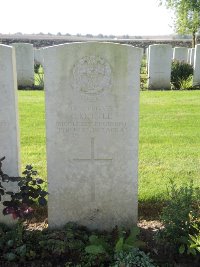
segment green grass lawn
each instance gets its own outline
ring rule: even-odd
[[[175,180],[178,184],[184,184],[192,178],[196,184],[200,184],[200,91],[142,91],[140,99],[140,127],[139,150],[139,200],[142,202],[158,200],[166,200],[166,187],[171,179]],[[32,164],[38,171],[41,177],[46,179],[47,175],[46,170],[45,129],[44,100],[44,91],[19,91],[19,108],[21,143],[21,153],[22,171],[26,164]]]

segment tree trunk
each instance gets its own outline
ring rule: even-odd
[[[196,42],[196,32],[194,30],[192,33],[192,47],[195,48]]]

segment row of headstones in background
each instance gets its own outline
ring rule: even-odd
[[[20,158],[19,154],[20,149],[19,142],[18,112],[17,89],[16,64],[15,50],[12,47],[4,45],[0,45],[0,102],[0,158],[5,156],[6,158],[3,162],[3,172],[12,176],[18,176],[20,167]],[[6,223],[12,222],[12,218],[8,216],[3,216],[2,214],[3,206],[0,202],[0,221]],[[6,182],[4,186],[9,190],[13,189]]]
[[[148,59],[149,55],[147,51],[147,57],[148,65],[147,70],[148,76],[148,89],[170,89],[170,78],[169,74],[171,71],[171,67],[169,63],[169,58],[166,58],[165,57],[165,51],[167,51],[166,54],[167,57],[170,55],[173,60],[183,61],[195,66],[194,56],[195,52],[194,48],[189,49],[184,47],[175,47],[172,52],[168,52],[173,49],[171,46],[161,45],[155,45],[155,48],[151,50],[153,54],[151,58],[151,64]],[[23,43],[15,43],[14,45],[16,52],[17,76],[18,86],[23,87],[29,87],[33,86],[34,82],[34,61],[39,64],[42,64],[41,49],[33,49],[33,44]],[[198,68],[196,65],[196,72],[194,72],[194,85],[198,84],[200,79],[199,74]],[[152,57],[156,57],[160,54],[162,54],[161,58],[156,59],[152,59]],[[154,63],[158,65],[158,70],[154,65]],[[167,64],[164,68],[163,64]]]
[[[148,88],[151,90],[158,90],[163,89],[167,90],[171,87],[170,83],[171,77],[171,67],[172,59],[175,60],[188,63],[194,65],[193,84],[194,86],[200,84],[200,45],[196,45],[196,47],[191,49],[181,47],[177,47],[173,49],[171,45],[159,44],[154,45],[150,45],[147,52],[147,62],[148,84]]]
[[[195,48],[176,47],[174,47],[172,51],[173,51],[172,54],[172,60],[180,61],[191,64],[192,65],[194,65],[194,58]],[[146,55],[147,57],[147,63],[148,61],[148,47],[147,49]]]
[[[137,222],[137,197],[138,179],[137,174],[138,166],[138,121],[140,77],[140,68],[142,56],[142,49],[130,46],[110,43],[78,43],[55,46],[41,49],[44,66],[45,78],[47,154],[48,184],[49,197],[48,208],[49,227],[59,227],[70,221],[73,221],[88,226],[89,228],[110,229],[116,225],[129,227]],[[1,115],[0,148],[1,156],[7,156],[3,169],[9,175],[18,175],[19,151],[17,125],[16,89],[14,55],[14,49],[7,46],[0,46],[0,70]],[[0,221],[4,218],[0,212]]]

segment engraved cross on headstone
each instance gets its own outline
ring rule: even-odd
[[[99,158],[95,157],[94,149],[95,147],[95,138],[93,137],[91,137],[91,154],[90,158],[81,158],[79,159],[77,158],[73,160],[80,161],[89,161],[93,162],[98,161],[110,161],[111,163],[112,159],[110,158]],[[94,202],[95,200],[95,185],[94,180],[92,180],[91,187],[91,202]]]

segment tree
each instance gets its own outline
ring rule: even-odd
[[[192,34],[192,46],[194,47],[196,43],[196,37],[198,30],[200,26],[200,0],[159,0],[160,4],[164,4],[167,8],[174,10],[175,16],[174,24],[176,32],[182,34]]]

